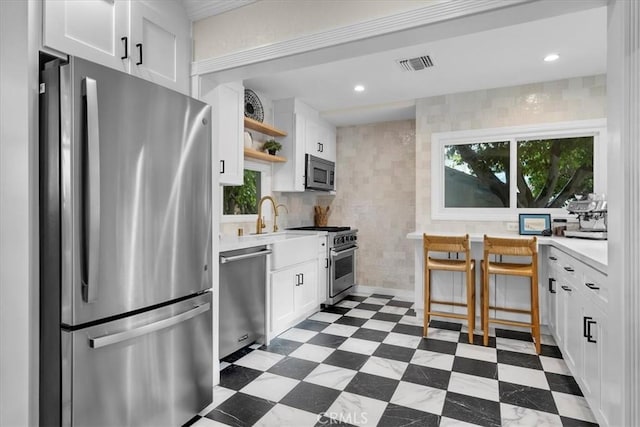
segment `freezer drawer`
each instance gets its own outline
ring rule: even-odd
[[[80,330],[62,333],[62,425],[87,426],[175,426],[182,425],[212,402],[212,327],[211,294],[207,293],[148,312]]]

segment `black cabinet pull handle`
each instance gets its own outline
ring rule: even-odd
[[[563,268],[568,272],[574,272],[574,269],[572,267],[566,266]]]
[[[324,144],[322,143],[320,143],[320,151],[323,152],[324,152]]]
[[[224,160],[220,160],[221,167],[220,169],[220,173],[223,174],[225,173],[225,162]]]
[[[138,48],[139,54],[139,62],[136,62],[136,65],[142,65],[143,63],[143,52],[142,43],[137,43],[136,46]]]
[[[586,286],[590,289],[594,290],[598,290],[601,288],[597,286],[593,283],[585,283],[585,287]]]
[[[555,294],[556,292],[557,291],[553,288],[553,284],[556,280],[553,278],[549,278],[549,285],[548,283],[549,292]]]
[[[561,287],[564,291],[571,292],[572,292],[572,289],[570,287],[563,285]]]
[[[329,259],[327,258],[325,258],[325,268],[328,268],[329,266]]]
[[[124,36],[126,37],[122,37],[121,40],[122,41],[124,42],[124,56],[121,57],[123,60],[128,58],[128,37]]]
[[[593,320],[589,317],[587,321],[586,322],[587,335],[586,337],[588,342],[593,343],[597,343],[597,341],[591,334],[591,326],[597,324],[597,322]]]
[[[299,274],[295,274],[296,278],[296,281],[295,286],[299,286],[300,284],[300,277],[299,277],[300,275]]]
[[[557,257],[553,256],[549,256],[549,259],[553,261],[556,261],[557,259]]]
[[[301,276],[301,280],[300,285],[303,285],[304,283],[304,274],[302,273],[299,275]]]
[[[587,330],[587,323],[590,318],[591,320],[591,317],[589,317],[583,316],[583,337],[586,338],[588,337]]]

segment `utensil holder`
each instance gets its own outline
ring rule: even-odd
[[[328,213],[319,213],[314,215],[314,226],[318,227],[322,227],[327,226],[328,220]]]

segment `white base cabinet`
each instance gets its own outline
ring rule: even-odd
[[[181,3],[174,0],[159,1],[141,0],[44,0],[43,5],[43,45],[69,55],[76,56],[141,77],[185,94],[189,94],[189,72],[191,52],[190,22]]]
[[[329,276],[328,272],[329,268],[328,241],[328,235],[320,235],[318,238],[318,303],[321,304],[325,303],[328,298],[328,280]]]
[[[293,239],[287,239],[276,242],[272,245],[271,268],[269,288],[270,292],[269,296],[270,306],[268,324],[269,340],[310,315],[319,309],[318,296],[318,236],[314,235]]]
[[[298,321],[317,309],[317,262],[316,259],[271,273],[271,299],[272,303],[271,322],[272,336],[277,335],[292,326]]]
[[[554,247],[548,249],[547,260],[547,272],[548,276],[547,303],[550,308],[548,321],[550,329],[562,353],[567,366],[578,383],[599,424],[608,425],[609,411],[602,394],[604,369],[606,362],[603,350],[606,346],[607,318],[606,314],[607,294],[607,283],[606,276]]]

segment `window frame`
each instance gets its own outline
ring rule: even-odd
[[[519,214],[525,212],[548,213],[555,217],[570,217],[564,208],[517,208],[517,141],[528,140],[593,136],[594,140],[594,193],[606,193],[606,119],[584,120],[508,127],[433,133],[431,140],[431,216],[433,220],[517,221]],[[478,143],[498,142],[499,141],[509,141],[510,155],[509,191],[510,195],[510,206],[503,208],[445,208],[444,201],[445,146]]]
[[[261,197],[271,195],[271,177],[272,173],[271,168],[271,164],[245,159],[243,170],[244,175],[244,169],[256,171],[261,173]],[[221,186],[220,193],[220,223],[232,223],[257,221],[257,214],[246,214],[238,215],[224,214],[224,186]],[[267,209],[263,214],[266,220],[270,220],[272,216],[271,210]]]

